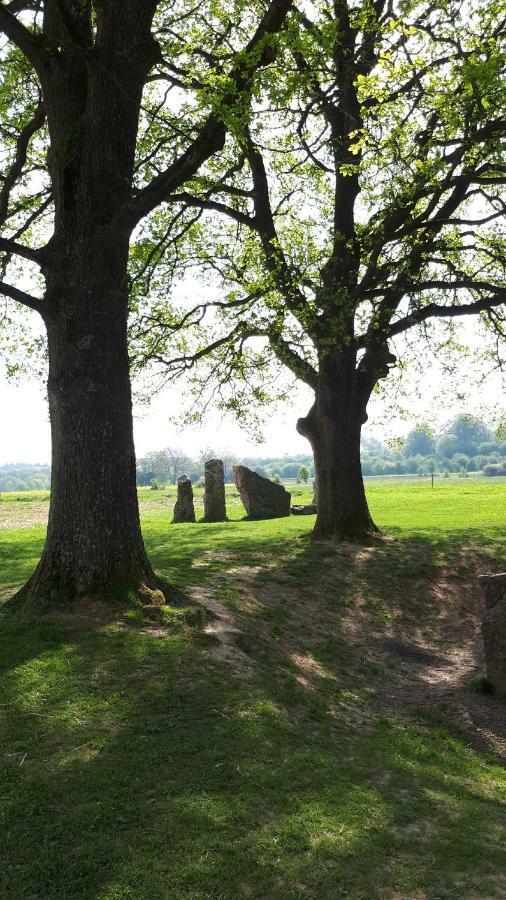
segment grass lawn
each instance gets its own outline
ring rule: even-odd
[[[154,566],[173,583],[219,602],[240,634],[235,645],[223,645],[177,610],[167,610],[161,623],[144,622],[135,609],[118,619],[47,617],[36,621],[0,614],[0,897],[10,900],[41,898],[112,900],[283,898],[498,898],[506,896],[506,775],[504,764],[506,706],[494,697],[474,693],[468,680],[482,670],[476,574],[505,568],[506,484],[492,479],[439,480],[433,490],[426,481],[368,483],[368,495],[374,519],[391,538],[373,547],[337,547],[308,540],[312,517],[246,522],[234,488],[229,488],[229,523],[170,526],[174,490],[139,491],[144,535]],[[30,574],[42,547],[48,495],[32,494],[27,501],[4,495],[0,502],[0,596],[6,597]],[[310,489],[294,485],[295,502],[309,502]]]

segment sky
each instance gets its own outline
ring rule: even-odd
[[[307,413],[311,403],[311,392],[303,386],[295,387],[290,404],[267,412],[263,431],[265,442],[257,443],[232,419],[213,412],[200,427],[179,429],[171,420],[181,412],[181,390],[176,386],[164,390],[155,397],[148,408],[139,404],[134,404],[134,432],[137,456],[141,457],[149,451],[175,445],[192,456],[207,447],[219,452],[230,451],[238,456],[282,456],[308,452],[309,446],[306,440],[296,433],[295,424],[298,417]],[[503,398],[501,383],[497,377],[490,379],[480,388],[471,382],[459,381],[459,391],[450,380],[446,396],[441,395],[441,373],[433,360],[427,359],[422,379],[417,371],[412,372],[402,404],[404,412],[400,414],[395,406],[395,382],[388,398],[376,397],[371,404],[365,433],[386,440],[403,436],[420,421],[427,420],[441,426],[459,412],[468,411],[492,421]],[[34,463],[50,463],[51,448],[47,403],[43,383],[26,377],[18,383],[9,382],[0,369],[0,465],[17,462]]]
[[[474,348],[473,356],[459,363],[457,375],[445,377],[437,359],[419,344],[414,354],[398,343],[392,348],[401,360],[418,358],[420,364],[408,366],[402,375],[403,395],[399,396],[399,378],[393,373],[382,384],[388,387],[387,394],[381,393],[369,402],[369,419],[363,433],[387,441],[401,438],[418,423],[427,421],[441,428],[458,413],[468,412],[483,418],[491,425],[499,418],[504,407],[504,393],[500,373],[494,375],[479,386],[479,377],[484,368],[484,344],[473,319],[468,319],[461,324],[463,342]],[[178,428],[174,422],[183,412],[184,403],[180,384],[170,386],[154,396],[149,407],[134,402],[134,435],[137,457],[168,446],[178,447],[192,457],[205,449],[224,454],[227,450],[238,456],[278,456],[310,453],[308,441],[296,433],[295,425],[298,418],[307,414],[312,402],[312,391],[300,383],[294,387],[289,404],[266,409],[262,443],[256,442],[234,419],[212,411],[201,426]],[[44,379],[27,375],[14,382],[7,380],[0,351],[0,466],[10,463],[49,463],[51,456],[50,432]],[[42,334],[37,315],[33,314],[31,334]]]
[[[176,387],[161,392],[147,409],[139,404],[134,405],[134,433],[137,456],[141,458],[146,452],[169,446],[178,446],[192,456],[207,447],[223,452],[228,449],[239,456],[308,453],[309,446],[306,440],[295,432],[295,420],[309,410],[309,396],[300,390],[293,408],[284,407],[264,430],[265,443],[257,444],[230,418],[225,419],[219,414],[212,414],[201,427],[178,429],[170,420],[180,410],[179,393]],[[45,463],[50,461],[50,434],[47,404],[42,386],[31,379],[19,384],[8,383],[5,377],[0,377],[1,430],[0,435],[0,465],[11,462]]]

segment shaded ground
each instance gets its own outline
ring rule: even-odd
[[[119,900],[214,900],[218,898],[404,900],[499,898],[506,896],[506,770],[504,766],[505,708],[496,698],[475,693],[468,684],[471,674],[482,671],[477,574],[505,567],[503,493],[476,496],[466,486],[448,502],[448,493],[373,494],[373,513],[391,537],[371,547],[335,546],[308,540],[309,521],[232,522],[221,525],[169,526],[164,509],[150,509],[142,523],[153,563],[169,579],[215,610],[205,629],[192,625],[184,610],[167,610],[159,623],[146,622],[136,608],[109,622],[94,609],[78,621],[62,616],[34,622],[0,615],[0,824],[5,855],[0,870],[0,896],[15,900]],[[0,589],[6,594],[30,572],[42,545],[43,529],[5,531],[0,539]]]
[[[307,586],[297,586],[297,576],[271,569],[268,585],[262,566],[231,567],[227,574],[229,605],[229,625],[244,629],[247,638],[239,642],[239,650],[250,649],[252,658],[261,631],[265,641],[272,630],[272,621],[279,622],[276,632],[278,649],[296,666],[298,683],[315,692],[322,679],[338,674],[340,667],[339,641],[343,644],[341,658],[347,674],[358,675],[365,665],[377,674],[368,688],[368,698],[385,713],[404,716],[423,708],[446,717],[465,730],[475,747],[496,752],[506,760],[506,704],[473,688],[473,679],[485,672],[480,624],[483,601],[476,578],[498,563],[473,560],[473,547],[463,547],[452,568],[432,569],[427,547],[417,546],[415,554],[405,546],[394,545],[376,548],[347,547],[332,551],[333,562],[326,569],[308,607]],[[401,556],[406,570],[406,579],[394,587],[384,575]],[[408,574],[414,555],[418,567],[427,567],[426,577]],[[375,586],[376,596],[369,589],[355,589],[357,578]],[[349,579],[343,578],[343,571],[353,572]],[[360,708],[354,711],[360,720]]]

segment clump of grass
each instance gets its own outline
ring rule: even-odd
[[[494,690],[492,683],[489,679],[485,674],[481,673],[474,676],[469,679],[469,685],[470,689],[478,693],[485,694],[492,694]]]

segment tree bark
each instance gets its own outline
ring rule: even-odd
[[[136,139],[143,84],[158,51],[149,27],[156,3],[132,0],[118,16],[117,6],[107,3],[101,7],[93,56],[71,50],[55,54],[44,71],[42,85],[51,145],[49,160],[55,207],[55,232],[45,255],[46,290],[43,315],[47,329],[49,366],[48,388],[52,441],[52,487],[48,528],[44,552],[35,572],[19,596],[34,608],[69,603],[81,595],[108,597],[133,590],[152,597],[156,579],[144,549],[138,512],[127,338],[128,294],[128,256],[131,227],[121,214],[131,198]],[[68,36],[59,17],[59,5],[46,4],[45,32],[55,40]]]
[[[317,519],[313,533],[315,537],[333,537],[342,540],[362,542],[378,531],[370,515],[365,494],[360,458],[360,441],[362,424],[367,420],[366,407],[361,382],[356,369],[356,354],[352,351],[331,351],[320,360],[318,383],[315,390],[315,401],[307,417],[297,420],[297,430],[309,440],[313,451],[318,495]]]
[[[68,278],[64,314],[56,301],[46,320],[49,358],[48,392],[52,445],[51,499],[46,544],[39,564],[23,593],[34,605],[70,604],[75,597],[85,594],[100,595],[105,598],[132,590],[143,593],[156,587],[156,578],[146,555],[141,533],[137,499],[131,392],[127,343],[127,316],[126,259],[121,280],[113,268],[106,248],[99,252],[97,247],[91,264],[86,253],[79,263],[74,257],[72,275]]]
[[[141,534],[136,491],[136,475],[127,340],[127,290],[118,288],[116,272],[111,272],[110,249],[96,249],[92,269],[85,255],[79,262],[74,256],[72,276],[68,275],[65,316],[56,311],[47,320],[49,363],[48,391],[52,440],[52,472],[51,501],[46,544],[39,564],[23,593],[31,602],[41,606],[70,603],[75,597],[85,594],[106,596],[130,590],[141,591],[156,587],[156,579],[146,555]]]

